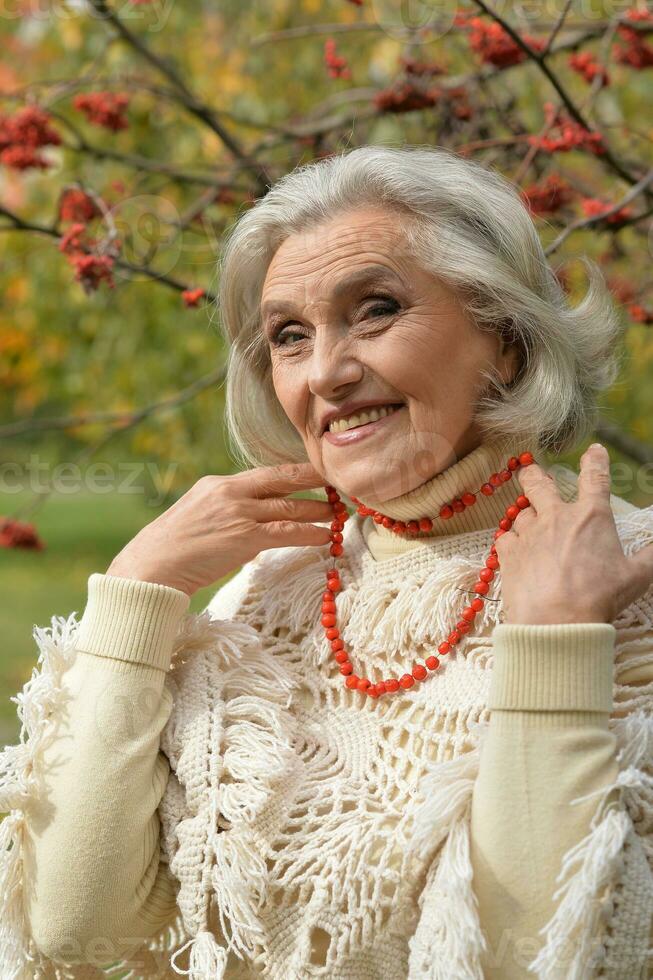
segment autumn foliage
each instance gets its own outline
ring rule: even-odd
[[[115,404],[115,429],[124,428],[134,393],[134,377],[122,383],[112,360],[101,362],[85,396],[53,390],[61,350],[83,365],[86,342],[72,324],[80,321],[92,333],[84,304],[103,304],[101,317],[125,320],[125,351],[129,348],[132,312],[150,324],[143,357],[174,348],[176,361],[169,385],[180,390],[181,360],[187,377],[202,376],[207,359],[217,360],[215,341],[200,314],[215,301],[213,274],[223,231],[288,168],[366,142],[441,144],[500,169],[520,187],[563,288],[573,294],[579,284],[572,257],[585,251],[601,262],[642,364],[652,348],[645,328],[653,324],[653,299],[650,294],[653,193],[650,105],[653,100],[653,13],[646,4],[584,20],[572,6],[552,21],[545,12],[527,19],[473,0],[458,4],[447,21],[445,6],[435,4],[430,22],[416,26],[400,21],[403,7],[348,0],[322,5],[316,0],[235,13],[207,10],[193,15],[176,4],[161,23],[152,0],[130,0],[129,8],[93,0],[88,7],[103,16],[61,22],[61,60],[52,57],[56,34],[45,32],[30,42],[30,10],[11,26],[0,76],[0,230],[20,256],[19,235],[39,239],[39,263],[48,255],[49,288],[53,327],[28,312],[46,302],[40,274],[33,274],[31,290],[7,276],[3,286],[13,314],[0,320],[0,388],[7,412],[43,422],[51,414],[81,415],[66,427],[72,442],[84,441],[82,416]],[[0,547],[39,548],[37,530],[16,516],[3,518]],[[160,453],[188,451],[185,427],[174,419]],[[643,439],[653,438],[649,417],[638,401],[625,422]],[[139,372],[137,381],[152,402],[160,399],[156,370]],[[52,355],[51,374],[34,358],[20,327],[32,337],[39,326],[43,364]],[[149,452],[147,411],[134,427],[134,448]],[[48,49],[49,70],[39,63],[39,45]]]

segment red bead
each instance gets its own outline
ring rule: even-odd
[[[441,662],[437,656],[432,655],[426,658],[424,664],[415,663],[410,673],[373,684],[369,680],[355,675],[342,639],[336,625],[336,594],[342,587],[338,570],[334,567],[327,572],[327,589],[322,596],[322,623],[341,673],[345,675],[347,688],[363,692],[374,698],[402,689],[407,689],[427,677],[427,670],[436,670]],[[438,647],[438,654],[445,655],[473,628],[475,616],[484,609],[484,597],[488,592],[496,570],[501,566],[494,543],[473,587],[474,599],[461,611],[461,617],[450,634]],[[361,516],[372,516],[374,521],[395,533],[415,535],[421,531],[427,533],[433,529],[433,520],[427,517],[405,521],[395,520],[362,504],[357,498],[351,497]],[[345,504],[340,500],[334,488],[326,486],[327,496],[332,505],[336,518],[331,524],[331,554],[335,556],[343,553],[343,528],[350,515]],[[534,462],[533,454],[527,452],[509,458],[505,468],[489,476],[488,481],[480,487],[480,493],[489,497],[502,484],[508,482],[519,467],[529,465]],[[520,511],[532,505],[524,494],[520,494],[512,505],[508,506],[493,536],[495,541],[510,530]],[[477,501],[476,493],[466,492],[440,508],[439,517],[449,519]]]

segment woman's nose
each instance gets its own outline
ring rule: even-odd
[[[309,366],[308,384],[312,392],[326,398],[343,385],[357,383],[363,375],[363,366],[355,355],[353,348],[349,343],[346,336],[337,336],[335,331],[322,331],[318,329],[315,340]]]

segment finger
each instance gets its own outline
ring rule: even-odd
[[[262,498],[327,485],[327,480],[313,466],[309,461],[300,463],[285,463],[278,466],[264,467],[259,467],[236,475],[238,479],[242,479],[252,496]]]
[[[611,487],[610,466],[610,459],[607,449],[602,445],[597,443],[591,445],[580,458],[580,470],[578,480],[578,502],[598,502],[610,506],[610,491]]]
[[[519,536],[520,533],[524,533],[528,528],[536,519],[536,515],[532,507],[522,509],[514,520],[510,531]]]
[[[554,504],[561,503],[561,498],[557,486],[553,478],[537,463],[532,463],[522,468],[516,474],[520,486],[534,508],[539,512]]]
[[[335,517],[332,506],[329,502],[307,499],[283,497],[275,498],[257,498],[252,505],[253,511],[256,519],[262,522],[287,520],[297,522],[323,522],[332,521]]]
[[[331,542],[331,531],[327,528],[308,524],[289,521],[271,521],[260,525],[264,534],[270,541],[268,547],[299,546],[323,546]]]

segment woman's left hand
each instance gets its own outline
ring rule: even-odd
[[[511,624],[550,624],[599,622],[612,623],[621,610],[647,591],[653,580],[653,543],[626,557],[617,532],[610,502],[609,456],[605,447],[597,444],[589,448],[581,457],[577,500],[569,503],[562,500],[554,480],[535,462],[519,470],[519,483],[531,504],[516,516],[511,530],[494,540],[501,571],[504,622]]]

